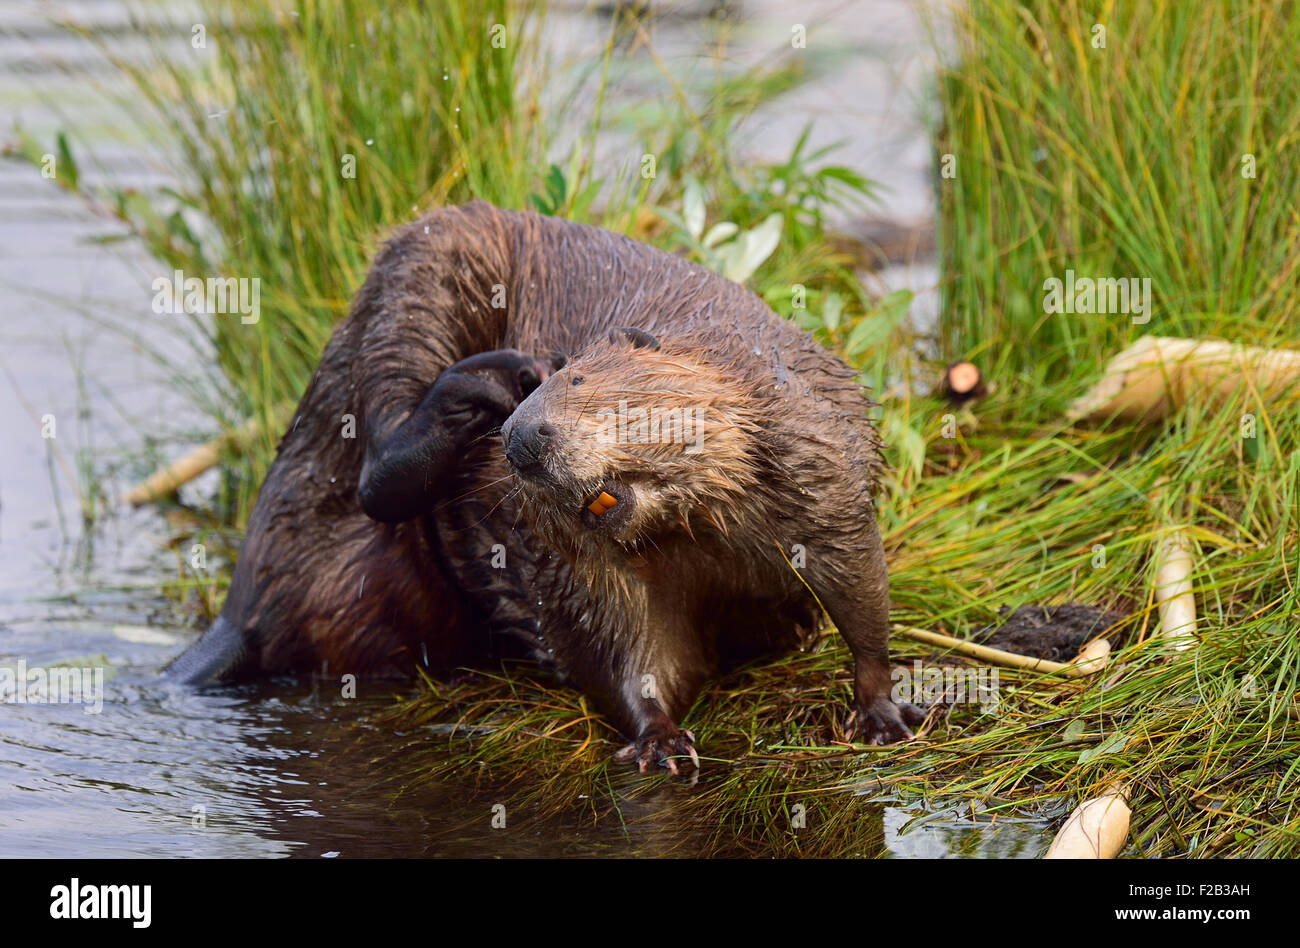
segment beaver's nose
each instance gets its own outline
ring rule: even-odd
[[[512,426],[506,437],[506,457],[513,467],[520,472],[534,471],[540,469],[545,455],[559,435],[559,429],[547,422],[529,422]]]

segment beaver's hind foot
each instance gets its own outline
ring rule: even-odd
[[[358,498],[363,511],[374,520],[391,524],[412,519],[431,510],[471,445],[500,423],[553,372],[553,365],[518,351],[506,349],[483,352],[462,360],[442,372],[416,409],[382,441],[369,444],[360,476]]]

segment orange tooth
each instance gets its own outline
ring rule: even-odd
[[[617,499],[607,492],[603,492],[587,507],[591,512],[598,517],[617,504]]]

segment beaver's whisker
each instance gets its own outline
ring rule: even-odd
[[[481,434],[468,443],[464,448],[467,452],[482,442],[489,439],[494,438],[499,440],[502,429],[502,425]]]
[[[434,508],[433,512],[438,513],[450,506],[474,495],[479,492],[494,486],[513,477],[513,474],[508,474],[485,483],[476,485],[472,488],[459,496],[450,499]]]
[[[503,504],[511,497],[513,491],[505,494],[491,509],[487,511],[481,519],[465,529],[471,529],[480,525],[488,519]],[[515,487],[515,492],[519,489]]]

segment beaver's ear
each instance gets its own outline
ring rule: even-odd
[[[619,345],[629,341],[633,344],[634,348],[648,348],[657,351],[660,347],[660,342],[655,336],[641,329],[626,327],[612,327],[609,332],[609,339]]]

